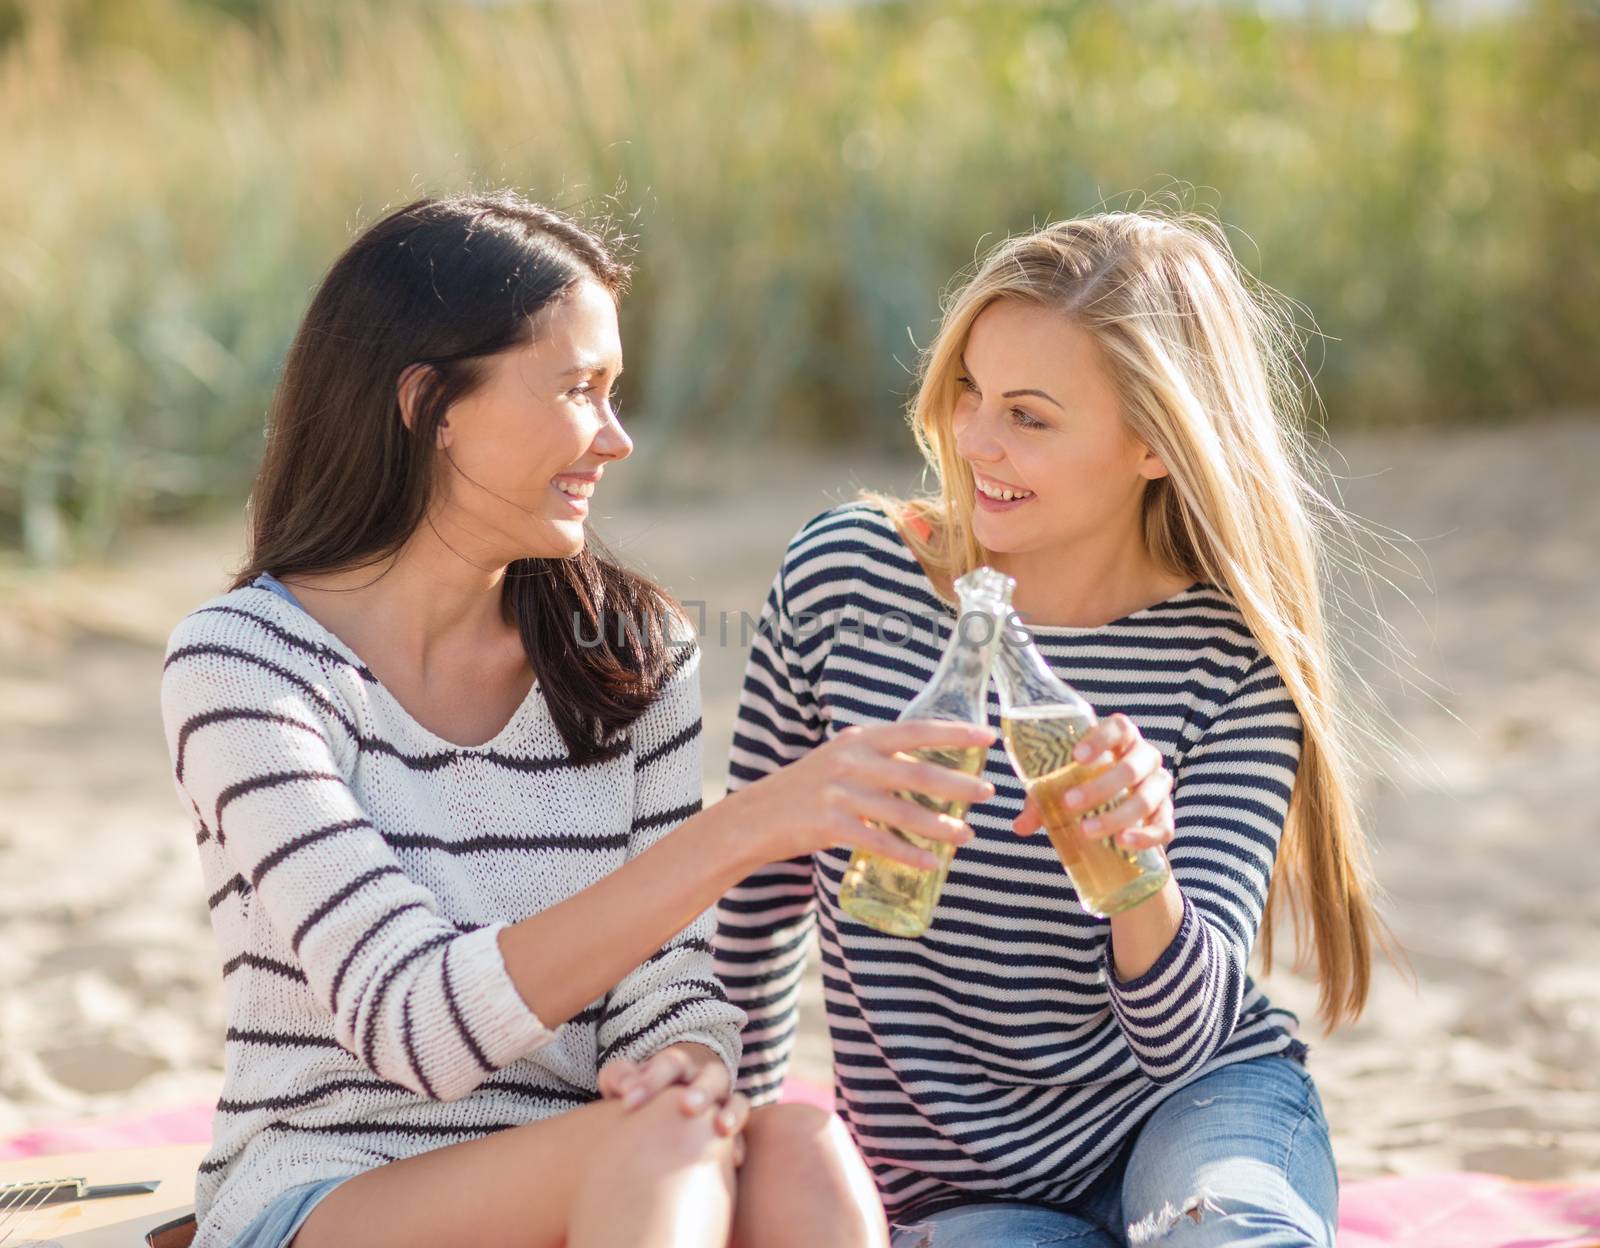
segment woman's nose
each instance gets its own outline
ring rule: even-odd
[[[630,437],[620,424],[614,412],[609,412],[607,420],[597,435],[592,445],[593,454],[608,460],[620,460],[631,454],[633,443]]]
[[[954,426],[956,452],[963,458],[983,462],[994,462],[1001,458],[1003,453],[997,441],[988,431],[987,423],[978,414],[957,422]]]

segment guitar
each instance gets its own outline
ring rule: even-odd
[[[153,1231],[183,1218],[192,1210],[195,1174],[207,1147],[197,1144],[44,1157],[0,1162],[0,1248],[135,1248]],[[194,1230],[192,1221],[185,1227],[175,1227],[154,1241],[158,1248],[185,1248]]]

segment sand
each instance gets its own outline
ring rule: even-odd
[[[1599,421],[1572,419],[1494,430],[1366,435],[1341,439],[1348,502],[1369,519],[1408,535],[1431,583],[1406,581],[1415,608],[1386,593],[1386,610],[1415,657],[1418,679],[1410,690],[1367,660],[1406,741],[1366,789],[1389,918],[1411,961],[1415,983],[1383,967],[1365,1020],[1326,1039],[1307,1028],[1342,1167],[1351,1178],[1457,1167],[1542,1178],[1600,1177],[1600,819],[1586,786],[1600,777],[1600,603],[1592,552],[1600,548]],[[215,1096],[220,1083],[221,992],[192,839],[171,787],[156,703],[161,643],[178,616],[219,588],[240,547],[238,516],[133,534],[107,565],[45,575],[0,566],[0,913],[0,1137],[40,1122],[185,1104]],[[784,542],[800,522],[861,484],[905,488],[916,472],[904,462],[743,453],[672,467],[646,495],[637,465],[615,472],[596,506],[597,526],[618,551],[706,607],[707,796],[717,796],[742,665],[739,611],[757,612]],[[828,1050],[815,977],[809,984],[797,1072],[826,1082]],[[1280,966],[1268,988],[1310,1018],[1314,985]]]

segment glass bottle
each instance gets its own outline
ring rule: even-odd
[[[960,599],[960,612],[949,643],[932,678],[900,715],[900,720],[927,719],[987,724],[987,684],[994,654],[1009,619],[1014,580],[990,567],[979,567],[954,583]],[[890,935],[918,937],[928,929],[956,847],[897,829],[889,829],[908,842],[935,855],[940,864],[929,870],[915,868],[864,850],[854,853],[839,890],[841,908],[856,919]],[[927,749],[911,752],[912,757],[978,776],[988,754],[984,746],[952,749]],[[967,803],[944,801],[904,791],[898,796],[957,819],[965,817]]]
[[[1081,821],[1110,809],[1112,802],[1082,811],[1068,808],[1064,795],[1108,770],[1109,762],[1078,763],[1071,758],[1075,745],[1099,720],[1088,701],[1053,673],[1031,638],[1012,629],[1003,640],[995,669],[1001,705],[1002,738],[1014,768],[1035,801],[1048,836],[1061,859],[1085,911],[1103,918],[1133,907],[1161,890],[1171,874],[1166,858],[1158,847],[1135,851],[1118,846],[1113,838],[1087,839],[1080,830]]]

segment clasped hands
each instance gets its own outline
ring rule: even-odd
[[[616,1057],[599,1071],[598,1087],[603,1099],[620,1101],[624,1112],[633,1112],[659,1096],[669,1095],[677,1097],[681,1111],[687,1118],[706,1113],[714,1114],[713,1128],[718,1135],[734,1139],[734,1164],[743,1162],[743,1131],[751,1112],[748,1098],[733,1090],[729,1074],[720,1056],[707,1047],[693,1042],[671,1045],[641,1062]]]

